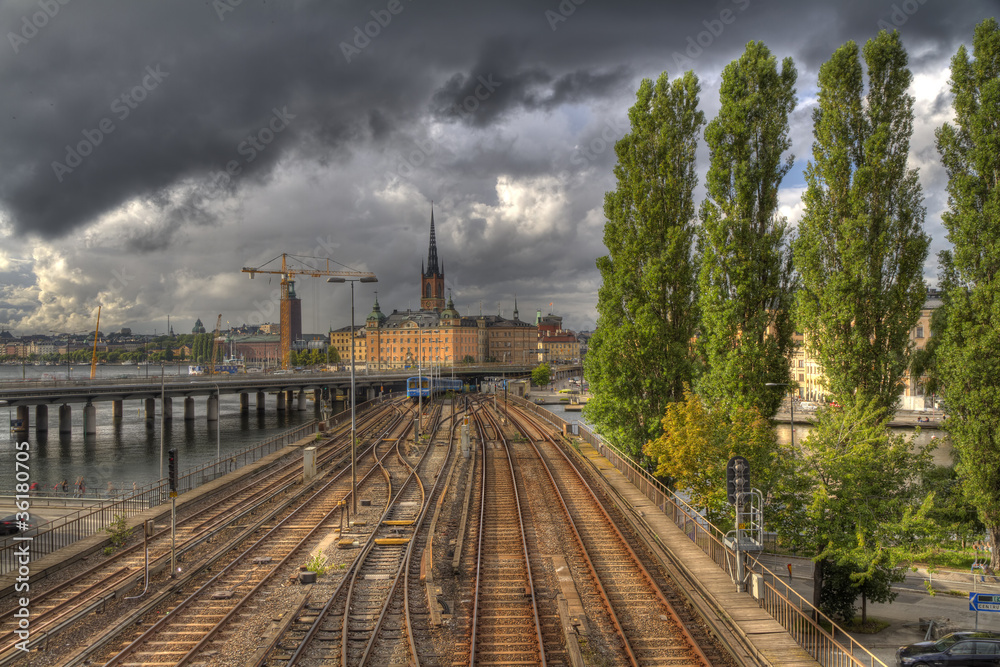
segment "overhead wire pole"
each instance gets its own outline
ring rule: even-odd
[[[350,398],[351,412],[351,470],[352,484],[351,489],[352,513],[355,517],[357,513],[356,443],[356,422],[355,401],[356,397],[355,378],[355,344],[354,319],[354,282],[372,283],[377,282],[377,277],[373,274],[355,279],[349,279],[341,277],[331,277],[327,278],[327,283],[336,283],[351,282],[351,321],[350,332],[351,354],[351,394]]]

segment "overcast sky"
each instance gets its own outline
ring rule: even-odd
[[[168,314],[176,332],[187,332],[199,316],[210,329],[219,313],[231,325],[277,321],[277,278],[248,280],[241,267],[262,265],[283,253],[330,258],[339,265],[377,273],[379,285],[356,285],[356,321],[368,315],[377,288],[382,311],[419,307],[419,271],[427,252],[430,213],[433,200],[439,253],[456,306],[462,314],[512,314],[515,294],[522,319],[532,319],[536,309],[562,315],[569,329],[591,329],[596,323],[597,257],[603,255],[603,195],[613,187],[614,141],[627,132],[627,113],[641,79],[693,69],[702,82],[701,107],[710,121],[717,112],[720,73],[753,40],[762,40],[779,59],[791,55],[798,70],[798,104],[791,121],[795,164],[782,186],[783,211],[793,223],[800,217],[804,167],[810,158],[818,67],[845,41],[865,42],[883,26],[897,26],[910,54],[916,117],[910,165],[919,168],[932,243],[926,276],[936,280],[936,253],[947,245],[939,218],[947,202],[933,131],[951,117],[948,61],[981,20],[997,13],[997,0],[717,1],[508,0],[489,2],[274,0],[86,0],[3,0],[0,11],[0,327],[18,334],[91,330],[100,304],[102,331],[164,332]],[[350,319],[350,288],[306,276],[297,283],[306,333],[346,326]],[[698,178],[703,181],[709,156],[702,140]]]

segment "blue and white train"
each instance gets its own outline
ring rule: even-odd
[[[419,397],[430,398],[432,392],[438,394],[451,391],[456,392],[460,392],[464,391],[464,382],[459,379],[453,379],[424,376],[420,377],[414,376],[407,379],[406,383],[407,389],[407,396],[414,399]]]

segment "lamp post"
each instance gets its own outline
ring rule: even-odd
[[[790,393],[789,397],[790,419],[790,443],[793,450],[795,445],[794,440],[794,402]],[[770,387],[790,387],[789,383],[765,383],[765,386]]]
[[[350,331],[351,353],[351,395],[350,399],[351,409],[351,464],[352,490],[351,495],[353,516],[357,514],[356,447],[355,385],[355,355],[354,350],[355,346],[354,333],[354,282],[371,283],[378,282],[376,276],[373,274],[355,279],[351,279],[340,277],[331,277],[327,278],[327,283],[340,283],[349,282],[351,286],[351,324]]]

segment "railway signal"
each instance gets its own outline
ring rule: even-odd
[[[169,488],[172,496],[176,495],[178,481],[177,458],[177,449],[170,449],[168,452],[168,476]]]

